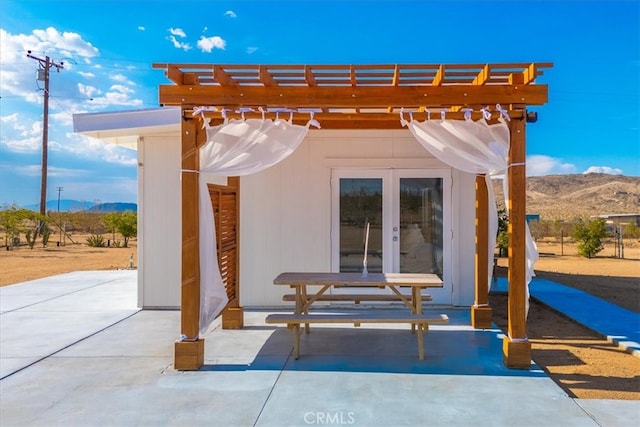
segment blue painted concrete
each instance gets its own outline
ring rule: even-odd
[[[599,333],[636,356],[640,357],[640,314],[631,311],[610,303],[580,290],[545,279],[533,278],[529,286],[531,297],[552,308],[581,324]],[[508,292],[507,278],[501,277],[491,287],[491,292]]]

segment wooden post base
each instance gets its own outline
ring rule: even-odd
[[[474,329],[488,329],[492,328],[492,311],[491,307],[485,306],[478,307],[473,305],[471,308],[471,324]]]
[[[175,341],[175,351],[174,368],[177,370],[197,370],[204,365],[204,339],[199,339],[196,341]]]
[[[531,369],[531,343],[528,341],[519,341],[515,342],[507,337],[503,337],[503,362],[506,367],[516,369]]]
[[[244,307],[228,307],[223,310],[222,315],[222,329],[242,329],[244,325]]]

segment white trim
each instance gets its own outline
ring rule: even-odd
[[[332,272],[338,272],[340,263],[340,244],[339,233],[340,223],[335,219],[340,217],[339,206],[340,190],[339,179],[344,178],[382,178],[383,187],[383,271],[396,273],[399,269],[399,254],[397,249],[394,245],[392,228],[399,224],[399,209],[393,209],[399,206],[399,184],[400,178],[438,178],[443,180],[443,280],[444,284],[443,289],[428,290],[432,294],[439,293],[442,300],[446,300],[447,304],[452,304],[454,268],[453,257],[455,241],[453,228],[455,213],[453,205],[453,180],[451,168],[366,168],[353,167],[351,168],[331,168],[331,213],[330,222],[331,232],[330,255]],[[361,292],[370,293],[370,289],[362,289]]]
[[[340,190],[339,180],[342,178],[378,178],[382,180],[383,210],[383,230],[390,230],[393,216],[392,211],[393,204],[391,200],[386,200],[385,197],[391,196],[391,169],[382,170],[346,169],[332,169],[331,172],[331,230],[331,272],[338,272],[340,264],[340,256],[339,221],[333,221],[340,216],[339,206]],[[383,271],[392,271],[392,243],[390,233],[383,233],[382,252],[383,250]]]
[[[166,108],[126,111],[74,114],[73,121],[74,133],[80,134],[109,142],[129,148],[136,149],[138,136],[180,132],[181,114],[181,108],[166,107]]]
[[[145,231],[144,217],[146,210],[146,205],[144,201],[145,192],[144,187],[145,182],[144,175],[144,156],[147,148],[143,137],[139,137],[137,144],[137,160],[138,164],[137,171],[138,184],[137,209],[137,257],[138,263],[137,267],[138,289],[137,298],[138,296],[138,307],[144,307],[145,285],[145,269],[147,265],[145,261]]]
[[[437,159],[433,158],[325,158],[323,166],[330,169],[358,169],[360,168],[367,169],[450,169],[450,167]]]

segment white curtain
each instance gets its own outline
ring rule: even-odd
[[[214,181],[216,177],[241,176],[256,173],[276,164],[288,157],[299,145],[306,135],[311,124],[320,127],[314,119],[310,119],[306,126],[295,125],[283,119],[269,120],[262,119],[226,120],[222,125],[211,127],[205,122],[207,141],[200,151],[199,190],[199,205],[200,227],[199,237],[200,255],[200,334],[204,333],[228,302],[225,288],[221,276],[217,260],[216,241],[213,212],[208,189],[208,183]]]
[[[505,200],[507,208],[509,197],[507,175],[510,132],[507,124],[502,116],[497,123],[491,125],[484,119],[473,122],[468,115],[464,120],[428,120],[422,122],[412,119],[408,121],[401,118],[402,125],[407,126],[418,142],[434,156],[443,162],[459,170],[475,174],[486,174],[486,183],[488,192],[489,212],[489,252],[488,279],[491,284],[493,269],[493,256],[498,228],[497,206],[495,200],[495,196],[491,182],[491,177],[504,175],[504,188]],[[534,265],[538,257],[538,252],[527,225],[526,230],[526,256],[527,260],[526,285],[527,312],[529,296],[528,285],[534,275]]]

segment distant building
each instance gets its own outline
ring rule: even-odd
[[[540,214],[526,214],[526,219],[527,223],[531,223],[533,221],[540,221]]]
[[[640,212],[635,214],[611,214],[595,215],[590,218],[601,218],[605,219],[608,224],[617,225],[633,224],[636,226],[640,226]]]

